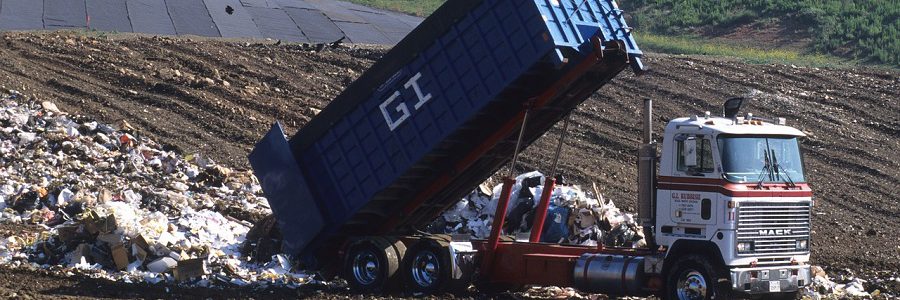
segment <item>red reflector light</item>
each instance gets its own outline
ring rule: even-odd
[[[795,269],[792,270],[792,275],[797,276],[799,274],[799,270]]]
[[[750,274],[751,278],[758,278],[758,271],[751,271]]]

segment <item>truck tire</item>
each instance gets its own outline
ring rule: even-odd
[[[355,291],[365,293],[380,293],[389,290],[396,282],[396,277],[402,256],[405,252],[405,248],[401,242],[397,241],[393,243],[382,238],[374,238],[354,244],[350,247],[344,263],[344,279],[348,281],[350,288]]]
[[[404,264],[404,281],[409,289],[414,293],[419,293],[429,295],[433,295],[443,293],[452,273],[452,268],[448,251],[441,251],[446,250],[435,243],[426,240],[418,243],[409,251]]]
[[[439,295],[445,293],[461,294],[466,292],[468,287],[471,282],[465,275],[458,279],[453,278],[453,268],[449,248],[433,241],[429,241],[425,240],[420,242],[411,248],[405,260],[403,270],[405,284],[411,292],[429,295]]]
[[[724,278],[724,267],[718,266],[705,257],[700,255],[688,255],[677,259],[673,265],[669,270],[667,276],[665,294],[665,299],[680,300],[698,300],[721,299],[731,299],[731,286],[721,283],[719,279]]]

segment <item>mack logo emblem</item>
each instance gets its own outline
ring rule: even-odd
[[[771,229],[769,230],[759,230],[758,232],[760,236],[774,236],[787,235],[791,235],[793,230],[789,229],[781,229],[773,230],[775,229]]]

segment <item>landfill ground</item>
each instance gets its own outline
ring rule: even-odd
[[[640,139],[640,111],[642,99],[654,99],[654,127],[658,140],[667,119],[719,111],[723,100],[734,95],[752,97],[748,112],[763,116],[785,117],[789,123],[810,135],[803,143],[807,174],[815,195],[812,242],[812,263],[823,266],[832,276],[858,276],[869,280],[869,288],[900,296],[900,235],[896,232],[900,219],[900,159],[900,71],[868,68],[836,69],[773,65],[755,65],[729,59],[646,53],[645,62],[652,70],[639,78],[626,70],[574,112],[560,167],[569,181],[586,187],[595,181],[602,193],[626,211],[635,211],[636,188],[635,151]],[[80,114],[111,125],[124,119],[140,135],[153,139],[168,149],[187,154],[200,153],[234,169],[247,169],[247,152],[276,119],[282,120],[290,134],[303,125],[386,51],[378,47],[318,47],[302,45],[178,38],[147,37],[78,33],[7,33],[0,36],[0,85],[41,101],[51,101],[70,114]],[[175,285],[124,284],[45,270],[3,267],[0,271],[0,294],[5,298],[145,298],[293,297],[300,296],[355,297],[331,289],[321,292],[272,287],[261,291],[247,288],[186,288]],[[560,125],[526,150],[518,172],[549,169]],[[7,232],[39,232],[42,228],[4,225],[0,230]]]

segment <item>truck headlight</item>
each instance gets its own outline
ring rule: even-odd
[[[798,240],[796,243],[796,248],[799,250],[804,250],[808,249],[808,240]]]
[[[753,243],[751,242],[741,242],[737,243],[737,251],[740,252],[749,252],[753,250]]]

